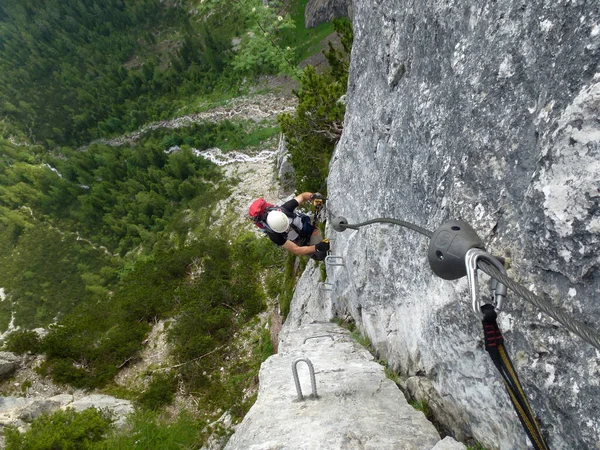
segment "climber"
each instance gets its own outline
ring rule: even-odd
[[[296,211],[296,207],[309,200],[316,204],[322,204],[323,196],[318,193],[304,192],[279,206],[271,205],[261,198],[252,202],[249,209],[249,215],[257,226],[268,235],[273,242],[296,255],[309,255],[316,260],[324,260],[330,247],[329,242],[323,239],[315,222],[311,223],[310,217]]]

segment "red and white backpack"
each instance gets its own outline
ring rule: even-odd
[[[266,221],[267,216],[270,211],[280,209],[269,203],[263,198],[258,198],[250,205],[248,213],[250,217],[258,228],[265,232],[272,231],[268,225]]]

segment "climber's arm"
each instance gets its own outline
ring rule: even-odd
[[[312,255],[316,250],[315,245],[305,246],[299,246],[291,241],[287,240],[282,247],[295,255],[301,256],[302,255]]]

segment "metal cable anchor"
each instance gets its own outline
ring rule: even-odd
[[[326,335],[321,335],[311,336],[304,339],[303,344],[305,344],[308,340],[313,339],[322,338],[326,337],[332,339],[330,340],[334,341],[334,337],[329,334],[324,334]]]
[[[326,266],[330,267],[337,266],[344,266],[343,258],[342,256],[334,255],[327,255],[325,259]]]
[[[323,283],[319,285],[319,289],[323,291],[332,291],[333,289],[333,284],[331,283],[323,282]]]
[[[477,273],[478,269],[477,263],[479,259],[484,260],[493,265],[501,272],[506,275],[506,270],[500,261],[490,254],[478,248],[470,248],[465,255],[465,262],[469,288],[472,302],[472,309],[479,318],[483,318],[480,308],[479,299],[479,294],[478,277]],[[492,277],[492,293],[495,303],[495,310],[500,312],[505,297],[507,293],[507,287]]]

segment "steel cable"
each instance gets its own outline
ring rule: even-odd
[[[396,219],[390,218],[378,218],[355,224],[344,224],[343,226],[344,228],[357,229],[360,227],[376,223],[390,223],[399,225],[413,230],[429,238],[433,236],[432,232],[412,223]]]
[[[509,288],[519,296],[533,305],[560,323],[569,330],[600,351],[600,338],[597,332],[585,325],[568,316],[563,312],[557,309],[546,301],[511,279],[502,273],[492,265],[482,259],[477,262],[477,267],[490,276],[496,279]]]
[[[490,276],[503,284],[509,288],[519,296],[560,323],[569,330],[600,351],[600,334],[586,325],[570,317],[565,313],[557,309],[542,298],[534,294],[526,288],[511,279],[485,260],[479,260],[477,263],[478,268]],[[340,224],[341,228],[358,230],[360,227],[376,223],[390,223],[399,225],[417,232],[429,238],[433,236],[432,232],[412,223],[396,219],[388,218],[378,218],[355,224]]]

